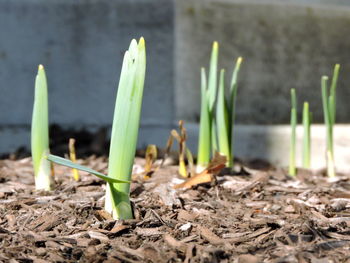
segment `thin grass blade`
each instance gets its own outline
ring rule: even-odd
[[[105,175],[104,174],[90,168],[76,163],[64,158],[50,154],[46,156],[46,159],[51,162],[75,169],[82,171],[87,172],[94,175],[99,178],[109,183],[130,183],[130,181],[126,181],[117,179],[111,178]]]

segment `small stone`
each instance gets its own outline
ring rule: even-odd
[[[192,227],[191,223],[187,223],[183,225],[178,228],[182,231],[187,231]]]

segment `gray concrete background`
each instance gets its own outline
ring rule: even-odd
[[[145,37],[147,47],[147,73],[142,114],[142,128],[147,129],[157,126],[160,132],[165,128],[170,129],[172,123],[174,110],[172,89],[173,77],[173,51],[174,47],[173,30],[173,6],[171,1],[165,0],[130,1],[118,0],[0,0],[0,31],[2,36],[0,42],[0,129],[0,152],[13,150],[25,141],[29,141],[28,129],[31,121],[35,75],[39,63],[45,65],[49,87],[50,122],[67,127],[81,127],[110,126],[112,120],[116,93],[123,55],[132,38]],[[26,137],[9,143],[13,138],[6,137],[12,130]]]
[[[212,40],[217,40],[220,45],[219,66],[227,69],[229,80],[235,59],[239,56],[244,57],[239,84],[237,114],[237,122],[245,124],[281,124],[289,122],[289,114],[290,88],[296,88],[301,112],[301,107],[304,100],[310,101],[311,109],[314,113],[314,118],[318,123],[323,121],[320,86],[320,77],[324,74],[332,74],[334,63],[340,63],[342,67],[339,81],[338,98],[338,111],[337,118],[339,122],[350,122],[350,89],[348,89],[350,81],[350,17],[350,1],[270,1],[206,0],[178,0],[176,7],[175,37],[176,41],[175,51],[176,63],[175,79],[176,87],[176,117],[193,121],[197,121],[199,117],[199,109],[200,95],[199,82],[200,78],[199,69],[202,65],[208,68]]]
[[[202,65],[208,67],[211,45],[215,39],[220,43],[220,66],[225,67],[230,76],[234,61],[239,55],[244,57],[239,83],[237,122],[245,125],[237,127],[235,154],[244,158],[265,158],[284,165],[283,156],[288,157],[288,126],[262,126],[268,124],[285,124],[289,122],[289,88],[296,88],[300,107],[304,100],[309,100],[317,122],[323,122],[320,92],[320,78],[322,74],[331,74],[335,63],[342,63],[338,93],[338,107],[337,118],[339,122],[350,122],[350,88],[350,6],[347,0],[332,1],[316,0],[105,0],[0,0],[0,92],[0,153],[13,151],[20,146],[29,146],[29,136],[33,97],[34,80],[38,63],[45,64],[49,85],[50,121],[66,128],[88,128],[93,131],[100,126],[110,127],[123,54],[132,38],[145,37],[147,46],[147,72],[139,144],[140,148],[150,143],[164,145],[170,130],[180,118],[185,120],[189,130],[189,144],[195,153],[196,148],[200,103],[199,69]],[[348,140],[347,126],[341,126],[340,136],[343,150]],[[321,128],[316,128],[314,136],[318,146],[324,134]],[[313,153],[322,158],[324,150],[321,146]],[[287,147],[275,147],[276,142]]]

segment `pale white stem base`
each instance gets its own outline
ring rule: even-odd
[[[38,190],[42,190],[51,191],[54,186],[54,178],[52,174],[51,176],[51,163],[46,158],[42,158],[41,161],[39,171],[37,175],[35,177],[35,189]]]
[[[208,166],[198,165],[196,167],[196,173],[200,173],[204,171],[207,167]]]
[[[105,199],[105,206],[104,208],[106,212],[110,213],[113,217],[115,219],[113,215],[113,205],[112,201],[110,188],[107,182],[106,186]]]
[[[335,177],[336,173],[335,169],[334,158],[331,152],[329,151],[327,151],[327,175],[330,177]]]

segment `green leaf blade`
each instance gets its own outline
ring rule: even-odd
[[[216,98],[217,86],[217,75],[218,61],[218,57],[219,47],[218,42],[215,41],[213,44],[212,49],[211,55],[209,72],[208,87],[208,97],[209,109],[210,113],[212,113],[214,106]]]
[[[230,168],[232,162],[231,160],[231,156],[230,149],[231,149],[229,137],[229,125],[227,105],[225,99],[225,89],[224,91],[225,85],[224,81],[225,75],[225,70],[222,69],[220,72],[219,89],[217,105],[216,110],[216,114],[218,137],[219,152],[227,157],[227,164]]]
[[[207,86],[205,69],[203,67],[201,70],[201,102],[200,125],[199,133],[198,150],[198,156],[197,165],[199,166],[199,170],[206,167],[210,162],[211,128],[211,121],[209,109],[207,90]]]
[[[234,148],[234,127],[236,111],[237,90],[238,88],[238,76],[243,59],[242,57],[239,57],[236,62],[232,75],[230,88],[229,105],[228,109],[229,115],[229,143],[231,148],[230,151],[231,155],[231,159],[233,162]]]
[[[309,110],[309,104],[308,102],[304,102],[303,109],[303,120],[302,118],[304,132],[303,141],[303,167],[307,169],[310,169],[311,165],[311,114]]]
[[[120,180],[108,177],[109,176],[104,175],[104,174],[90,168],[73,162],[67,159],[57,156],[50,154],[46,156],[47,160],[48,160],[54,163],[58,164],[75,169],[86,172],[90,174],[92,174],[101,179],[109,183],[130,183],[130,181]]]

